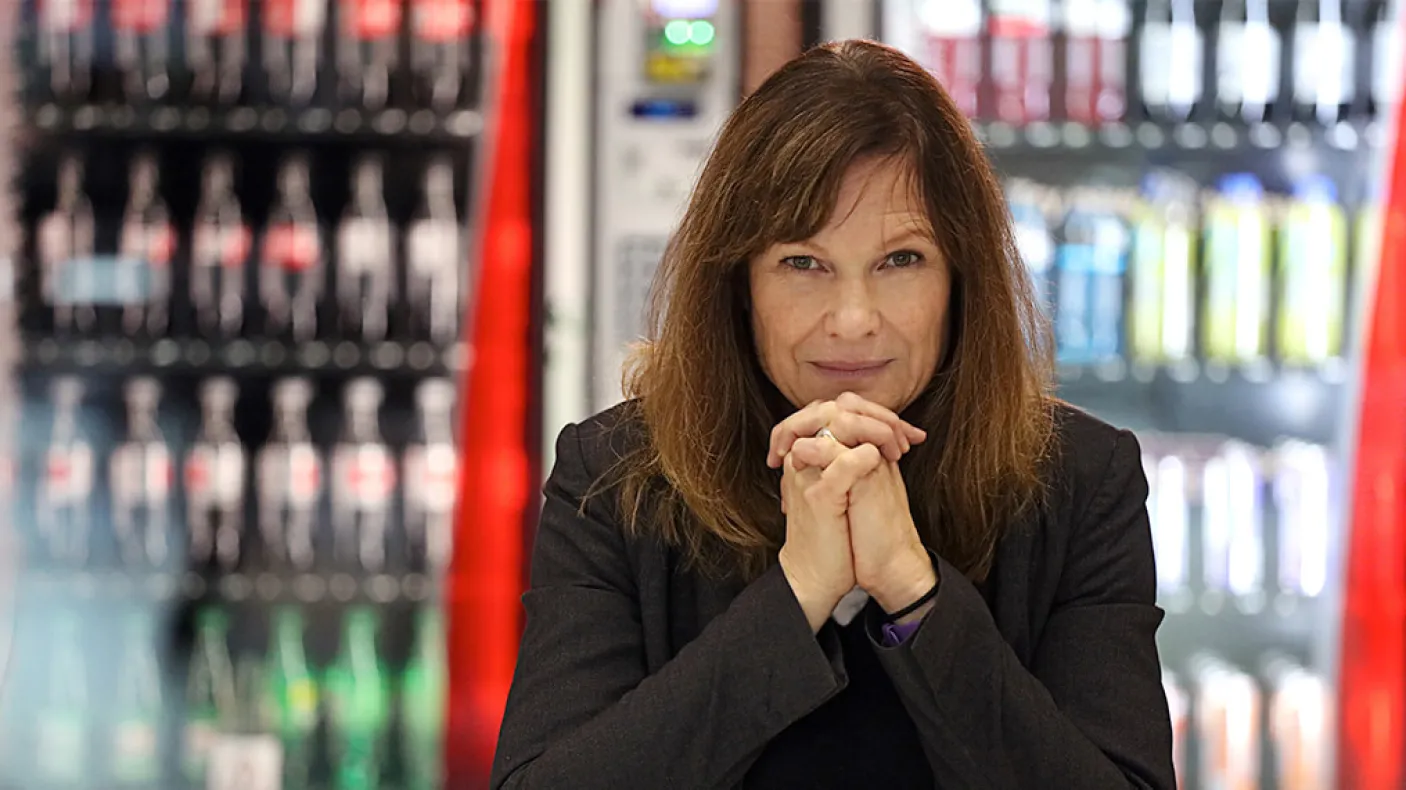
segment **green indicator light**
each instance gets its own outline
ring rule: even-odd
[[[690,23],[685,20],[674,20],[667,23],[664,30],[665,39],[672,45],[679,46],[686,44],[690,38]]]
[[[690,39],[697,45],[702,46],[706,46],[712,43],[715,37],[715,30],[714,26],[710,21],[703,20],[693,22],[690,26]]]

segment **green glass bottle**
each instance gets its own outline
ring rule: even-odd
[[[377,619],[374,611],[365,607],[357,607],[347,612],[338,659],[327,672],[326,690],[329,696],[333,755],[333,787],[337,790],[371,790],[379,785],[381,763],[389,710],[389,693],[386,673],[377,652]]]
[[[442,785],[443,760],[442,745],[444,735],[447,668],[443,617],[439,608],[424,608],[419,613],[414,648],[401,680],[400,699],[402,738],[401,752],[408,790],[438,790]]]
[[[228,649],[228,617],[224,611],[212,607],[203,610],[197,615],[195,645],[187,678],[185,717],[182,736],[182,769],[189,782],[202,783],[207,777],[210,753],[222,727],[228,726],[236,708],[236,697],[234,673]]]
[[[110,773],[116,787],[150,787],[159,782],[161,773],[160,735],[163,705],[161,675],[156,656],[154,625],[150,613],[140,612],[129,616],[124,629],[123,645],[112,732]]]
[[[274,611],[273,640],[266,671],[265,686],[267,695],[265,715],[273,732],[280,740],[283,748],[284,786],[288,790],[298,790],[308,785],[312,743],[318,720],[318,689],[307,662],[304,644],[304,622],[301,614],[296,608],[284,607]]]

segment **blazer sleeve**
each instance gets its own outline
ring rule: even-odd
[[[1096,493],[1073,524],[1056,599],[1028,669],[1023,665],[999,632],[982,596],[970,581],[945,561],[938,560],[941,584],[936,601],[917,632],[901,646],[876,649],[922,737],[938,786],[974,788],[1175,788],[1170,723],[1154,636],[1163,616],[1155,602],[1155,569],[1146,503],[1147,487],[1135,438],[1121,431]]]
[[[813,633],[783,574],[775,567],[747,586],[731,604],[655,674],[647,674],[640,596],[667,594],[662,585],[641,590],[632,571],[625,536],[596,496],[582,515],[581,500],[595,478],[587,468],[578,426],[568,426],[557,439],[557,462],[544,488],[545,500],[533,553],[530,588],[523,597],[526,624],[491,774],[492,788],[547,788],[724,787],[737,783],[770,739],[842,689],[846,682],[837,644],[827,650]]]

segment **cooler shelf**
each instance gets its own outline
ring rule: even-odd
[[[148,142],[179,138],[215,143],[244,139],[288,139],[303,143],[322,140],[344,140],[378,144],[462,143],[477,136],[483,130],[483,117],[478,111],[466,109],[443,113],[421,110],[408,113],[399,109],[368,111],[356,108],[330,109],[317,107],[291,110],[283,107],[238,107],[214,110],[198,107],[140,107],[88,104],[72,107],[44,103],[31,111],[32,124],[41,133],[85,137],[128,137]]]

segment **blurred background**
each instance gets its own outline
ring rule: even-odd
[[[560,427],[618,402],[622,352],[638,337],[651,274],[721,120],[770,71],[815,42],[865,36],[898,46],[934,72],[967,114],[1004,180],[1021,251],[1057,330],[1060,395],[1141,437],[1165,622],[1160,638],[1183,788],[1402,788],[1406,732],[1406,222],[1399,137],[1403,34],[1397,0],[3,0],[0,27],[11,50],[0,66],[0,450],[0,788],[467,788],[483,786],[513,665],[539,488]]]

